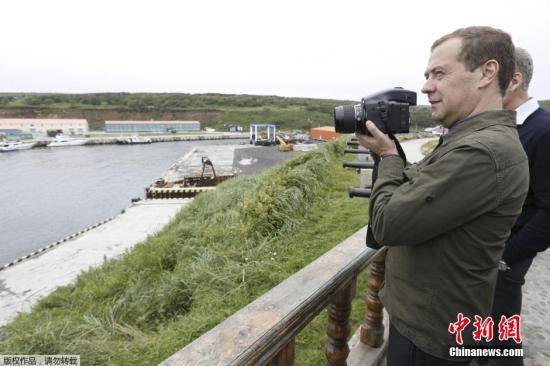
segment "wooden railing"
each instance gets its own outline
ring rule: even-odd
[[[366,297],[367,309],[361,331],[361,342],[372,347],[380,347],[383,341],[382,305],[378,298],[378,292],[384,276],[384,249],[378,251],[365,247],[366,228],[363,228],[313,262],[188,345],[161,363],[163,366],[186,365],[192,366],[203,365],[256,365],[285,366],[293,364],[296,335],[324,309],[328,306],[327,342],[325,348],[325,352],[328,365],[345,365],[349,353],[348,338],[350,331],[349,318],[352,300],[355,296],[356,280],[358,275],[372,262],[371,274],[368,283],[369,291]]]

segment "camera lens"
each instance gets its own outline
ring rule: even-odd
[[[335,131],[341,133],[354,133],[356,130],[356,122],[355,109],[353,105],[345,105],[343,106],[339,106],[334,109],[334,121]]]

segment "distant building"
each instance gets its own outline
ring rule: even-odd
[[[241,132],[243,131],[243,127],[235,124],[230,124],[228,125],[227,126],[228,132]]]
[[[323,127],[311,128],[310,131],[310,137],[313,139],[327,141],[333,140],[338,138],[343,135],[342,134],[335,132],[335,130],[334,126],[321,126]]]
[[[33,136],[30,132],[26,132],[18,129],[0,129],[0,140],[4,139],[8,139],[12,140],[17,139],[17,140],[22,139],[31,139],[34,137]]]
[[[157,132],[200,131],[201,129],[200,121],[105,121],[105,132]]]
[[[251,124],[249,133],[250,137],[250,144],[257,145],[275,145],[276,141],[276,125],[272,124]]]
[[[48,130],[61,130],[66,134],[74,135],[75,134],[80,135],[88,133],[89,129],[87,119],[35,119],[23,118],[1,119],[0,117],[0,130],[20,130],[25,132],[29,132],[33,134],[41,134],[46,135]]]

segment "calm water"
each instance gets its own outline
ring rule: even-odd
[[[147,145],[108,145],[43,148],[7,153],[0,153],[0,266],[119,213],[130,204],[130,200],[135,197],[144,197],[144,189],[166,171],[172,164],[195,146],[200,145],[239,144],[240,140],[155,143]]]

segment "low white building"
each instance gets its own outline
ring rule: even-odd
[[[0,118],[0,130],[19,130],[32,133],[33,134],[46,134],[48,130],[62,130],[64,134],[79,135],[88,133],[89,129],[88,123],[86,119],[44,119],[18,118],[4,119]]]
[[[152,132],[163,133],[175,131],[181,131],[185,132],[192,131],[200,131],[201,125],[199,121],[162,121],[152,120],[132,121],[127,120],[123,121],[105,121],[105,132],[110,133],[119,133],[125,132],[129,133],[140,132]]]

